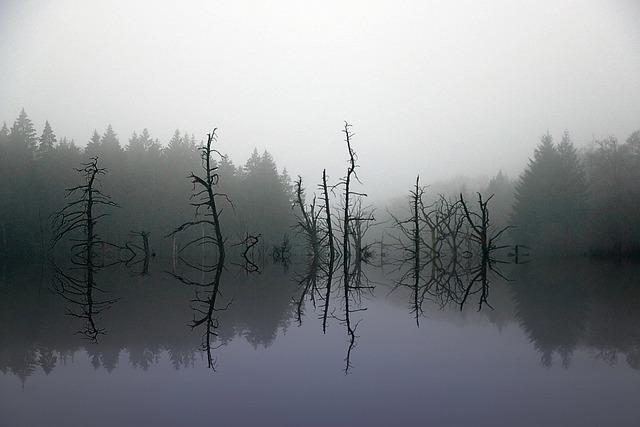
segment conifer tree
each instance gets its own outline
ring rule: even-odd
[[[125,149],[128,152],[135,152],[142,151],[140,147],[139,138],[136,132],[134,131],[129,139],[129,141]]]
[[[9,136],[9,144],[10,150],[9,154],[17,157],[13,160],[21,160],[32,159],[37,145],[37,139],[35,127],[32,122],[28,117],[24,109],[22,109],[18,117],[12,127]]]
[[[100,147],[101,143],[100,140],[100,136],[97,131],[97,130],[94,129],[93,133],[85,148],[85,153],[89,155],[89,156],[96,155],[100,151]]]
[[[530,160],[528,167],[522,175],[516,189],[512,220],[512,224],[516,227],[514,234],[516,244],[523,244],[536,248],[538,256],[551,255],[564,255],[581,250],[582,227],[587,216],[587,184],[583,168],[567,132],[563,137],[562,141],[558,146],[554,145],[552,138],[547,132],[534,152],[534,158]]]
[[[6,122],[4,122],[2,128],[0,128],[0,156],[4,155],[6,152],[9,141],[9,130],[6,124]]]
[[[117,135],[113,129],[111,124],[109,124],[103,135],[100,140],[103,150],[108,151],[121,151],[121,148],[119,140],[117,137]]]
[[[557,213],[563,229],[563,234],[557,237],[566,251],[578,250],[582,249],[584,229],[588,212],[588,185],[584,168],[570,137],[568,132],[565,132],[561,141],[557,148],[559,156],[559,165],[558,192],[559,192]]]
[[[500,170],[496,176],[491,179],[485,192],[486,198],[493,196],[491,213],[493,222],[499,229],[509,225],[510,217],[514,200],[514,185],[507,175]]]
[[[38,152],[41,154],[51,152],[54,148],[57,141],[56,136],[53,131],[48,121],[46,121],[45,124],[42,135],[39,139]]]

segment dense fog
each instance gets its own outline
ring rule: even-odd
[[[640,32],[640,4],[635,0],[531,1],[268,1],[80,1],[0,0],[0,397],[0,425],[236,425],[462,425],[637,425],[640,372]]]
[[[319,182],[322,167],[334,178],[343,174],[341,125],[345,119],[354,125],[363,177],[375,202],[401,194],[419,172],[426,184],[459,177],[486,182],[500,170],[517,179],[541,136],[548,131],[558,139],[566,129],[579,149],[615,134],[621,142],[640,126],[640,30],[640,7],[636,1],[497,1],[487,4],[470,1],[446,2],[332,1],[311,5],[293,1],[269,2],[240,1],[234,2],[191,1],[183,4],[165,1],[57,2],[8,0],[0,4],[0,120],[10,124],[24,107],[40,133],[47,119],[60,139],[65,136],[84,148],[95,129],[101,134],[110,123],[125,147],[131,134],[145,128],[166,147],[176,128],[193,133],[198,142],[214,127],[219,127],[220,149],[241,165],[255,149],[268,152],[294,176],[301,174],[307,182]]]
[[[200,144],[192,133],[178,130],[164,143],[153,137],[146,128],[131,135],[123,143],[110,125],[100,134],[95,130],[84,148],[65,137],[59,139],[48,121],[42,130],[37,130],[23,109],[11,126],[0,128],[0,192],[3,202],[0,208],[0,237],[3,243],[0,253],[4,256],[21,256],[45,252],[52,237],[53,216],[69,202],[68,190],[82,183],[83,178],[78,169],[95,157],[105,172],[98,180],[101,189],[117,206],[109,207],[99,226],[110,240],[127,240],[132,232],[152,233],[156,252],[170,245],[167,236],[175,227],[193,216],[192,184],[187,175],[202,168]],[[631,255],[640,250],[640,130],[624,138],[610,137],[596,141],[587,149],[577,150],[568,132],[555,137],[548,133],[542,136],[525,169],[515,176],[509,176],[499,169],[487,183],[461,179],[438,182],[424,187],[425,202],[437,204],[438,197],[475,199],[477,192],[491,199],[488,204],[493,231],[511,226],[506,237],[514,244],[535,248],[537,256],[596,255]],[[306,213],[298,209],[320,194],[320,179],[311,182],[301,181],[298,194],[298,180],[267,151],[254,150],[248,159],[236,160],[224,154],[216,161],[217,187],[225,197],[220,215],[227,235],[234,242],[240,242],[248,235],[259,235],[267,248],[275,247],[299,234],[293,228],[297,218]],[[369,234],[369,239],[395,233],[389,215],[400,214],[408,208],[406,201],[413,184],[408,180],[403,191],[374,206],[363,197],[365,207],[378,217],[378,227]],[[358,165],[359,176],[374,175],[385,170],[364,170]],[[358,179],[353,185],[376,192],[375,188]],[[345,158],[345,171],[348,150],[344,149],[335,156]],[[316,176],[322,175],[322,165],[318,165]],[[338,179],[333,178],[333,185],[339,185]]]

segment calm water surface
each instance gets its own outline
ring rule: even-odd
[[[159,260],[145,277],[118,267],[99,272],[97,281],[116,301],[95,318],[103,332],[95,343],[78,333],[85,320],[64,314],[69,303],[51,290],[52,271],[39,265],[7,265],[0,272],[0,426],[220,425],[331,426],[377,425],[634,426],[640,425],[640,268],[634,264],[582,261],[514,266],[506,272],[513,282],[492,281],[488,303],[479,312],[473,299],[463,308],[426,303],[418,327],[411,311],[411,293],[405,289],[392,290],[393,273],[372,268],[368,273],[376,288],[362,296],[361,310],[352,314],[352,322],[358,325],[351,353],[338,298],[331,306],[325,334],[322,329],[322,299],[316,295],[316,308],[307,294],[299,318],[297,303],[303,289],[298,283],[305,266],[268,266],[259,274],[245,274],[230,268],[223,274],[222,293],[230,308],[217,314],[217,336],[210,347],[215,369],[209,367],[202,326],[191,329],[189,323],[198,316],[195,289],[164,271]]]

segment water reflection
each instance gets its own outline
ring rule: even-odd
[[[541,356],[543,366],[551,366],[556,354],[564,367],[569,367],[573,353],[581,346],[593,350],[598,358],[614,364],[622,354],[631,368],[640,369],[640,267],[630,263],[605,263],[589,264],[582,262],[563,261],[556,263],[538,264],[532,263],[515,270],[516,279],[511,287],[516,318]]]
[[[321,340],[327,278],[311,266],[297,266],[305,272],[302,276],[285,270],[282,266],[266,264],[259,275],[247,275],[237,268],[225,272],[217,290],[207,282],[206,293],[192,283],[176,281],[173,275],[152,272],[144,276],[132,276],[126,268],[105,269],[100,274],[100,281],[118,301],[102,319],[103,327],[109,331],[96,345],[84,342],[77,337],[77,319],[64,315],[66,301],[57,297],[47,285],[57,272],[49,270],[42,279],[40,271],[29,265],[15,265],[5,270],[0,293],[0,372],[14,374],[24,381],[39,369],[48,374],[69,361],[81,350],[87,353],[94,367],[112,371],[117,368],[124,349],[131,367],[145,370],[154,365],[164,352],[175,369],[196,366],[203,357],[213,364],[215,358],[202,345],[209,338],[209,348],[221,347],[218,356],[225,359],[224,347],[241,338],[255,349],[268,348],[293,325],[311,321],[318,333],[308,332],[307,340]],[[635,264],[566,262],[552,264],[531,263],[513,267],[508,273],[513,282],[496,284],[491,293],[494,310],[484,310],[478,315],[488,319],[495,329],[502,330],[511,325],[518,325],[532,343],[531,349],[539,354],[542,366],[552,366],[554,361],[569,369],[575,351],[584,350],[600,360],[612,365],[623,359],[629,368],[640,369],[640,289],[638,282],[640,267]],[[442,310],[438,304],[424,307],[426,314],[423,322],[446,321],[465,325],[475,323],[478,318],[468,314],[476,309],[472,306],[460,312],[454,307]],[[329,312],[328,323],[345,326],[343,298],[358,298],[357,294],[346,295],[342,283],[332,292],[336,302]],[[386,298],[390,285],[382,285],[367,299],[370,303],[392,305],[408,296],[397,292]],[[354,332],[359,321],[384,322],[378,309],[369,311],[349,326]],[[382,283],[393,283],[394,278],[378,269],[370,269],[374,281]],[[179,264],[176,276],[187,277],[189,266]],[[345,349],[331,346],[334,360],[345,354]],[[378,356],[364,352],[357,358],[363,360]],[[350,351],[347,347],[345,362],[349,368]],[[227,306],[231,300],[234,304],[225,311],[217,311]],[[314,310],[311,294],[319,302]],[[219,299],[211,304],[214,293]]]

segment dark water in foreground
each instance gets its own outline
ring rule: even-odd
[[[194,289],[164,272],[159,260],[143,278],[119,267],[99,272],[98,281],[117,300],[96,319],[105,332],[94,344],[77,333],[84,320],[65,315],[66,302],[50,290],[51,271],[34,264],[0,269],[0,426],[214,425],[339,426],[376,425],[634,426],[640,425],[640,267],[632,264],[570,262],[514,266],[506,271],[512,283],[493,281],[488,303],[479,313],[473,300],[461,311],[455,305],[443,308],[427,303],[418,328],[410,308],[410,293],[402,288],[390,293],[393,276],[376,268],[368,272],[376,287],[371,295],[363,295],[362,306],[368,310],[352,314],[357,334],[347,375],[345,371],[349,340],[340,316],[340,302],[332,306],[325,335],[322,330],[320,299],[315,310],[308,298],[299,320],[295,303],[301,292],[296,280],[303,268],[270,266],[260,274],[247,275],[230,269],[225,272],[223,295],[232,304],[218,316],[218,336],[211,347],[216,370],[209,369],[206,353],[201,350],[203,330],[187,326],[194,317]]]

